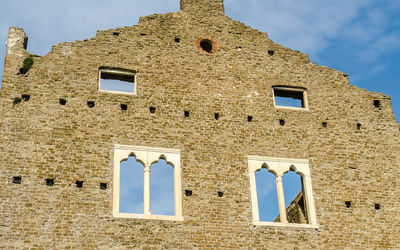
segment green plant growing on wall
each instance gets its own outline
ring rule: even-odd
[[[26,74],[32,66],[34,62],[32,57],[29,57],[25,58],[23,62],[23,66],[20,69],[20,74]]]
[[[19,104],[22,100],[23,99],[19,97],[15,97],[14,99],[13,97],[13,105]]]

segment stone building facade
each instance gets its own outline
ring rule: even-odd
[[[173,249],[210,248],[327,249],[400,248],[400,126],[395,120],[390,97],[351,86],[346,75],[336,70],[310,62],[307,55],[281,46],[271,41],[266,34],[225,16],[223,0],[181,0],[181,9],[178,13],[156,14],[141,18],[138,25],[101,31],[92,39],[56,44],[46,56],[32,56],[26,51],[27,37],[22,29],[11,27],[9,31],[0,101],[0,248],[79,249],[169,248]],[[136,156],[150,173],[149,165],[161,156],[174,166],[175,216],[152,215],[146,210],[141,214],[120,213],[118,209],[119,163],[130,155]],[[278,196],[281,200],[281,175],[290,170],[296,171],[303,178],[303,193],[297,197],[304,205],[292,211],[304,211],[300,223],[287,222],[281,202],[279,221],[264,223],[258,217],[257,196],[252,175],[263,167],[276,175]],[[129,94],[102,90],[99,86],[100,78],[132,78],[134,92]],[[274,101],[277,96],[301,99],[301,107],[282,107]]]

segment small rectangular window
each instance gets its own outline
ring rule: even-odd
[[[136,94],[135,78],[136,72],[131,70],[120,69],[100,68],[99,71],[99,90],[102,91],[118,93],[132,94]]]
[[[301,88],[283,87],[273,87],[274,103],[275,107],[284,108],[304,109],[308,109],[308,105],[306,92],[305,89]]]

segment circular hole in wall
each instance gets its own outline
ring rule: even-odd
[[[207,39],[204,39],[200,41],[200,47],[205,51],[209,53],[211,53],[213,49],[213,45],[212,41],[211,41]]]
[[[202,36],[197,39],[196,44],[199,49],[204,52],[210,53],[214,53],[217,49],[217,42],[212,38],[208,36]]]

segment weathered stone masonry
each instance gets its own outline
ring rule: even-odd
[[[268,36],[224,15],[222,0],[181,0],[181,11],[161,15],[157,14],[141,18],[138,25],[101,31],[92,39],[58,44],[45,57],[33,56],[34,65],[24,74],[19,73],[24,59],[30,56],[26,49],[26,35],[21,28],[10,27],[0,100],[0,248],[70,248],[75,249],[88,248],[116,249],[127,248],[256,248],[287,249],[400,248],[400,133],[391,106],[390,97],[351,86],[344,73],[310,62],[307,55],[273,43]],[[113,216],[113,157],[115,144],[180,149],[183,221],[147,219],[119,218]],[[317,228],[282,227],[254,225],[247,161],[248,155],[309,160]],[[117,94],[98,91],[99,67],[119,68],[136,72],[136,95]],[[272,86],[302,87],[307,90],[308,110],[281,109],[274,106]],[[217,46],[209,53],[202,50],[197,40],[202,36]],[[185,190],[193,192],[191,196],[185,195]]]

